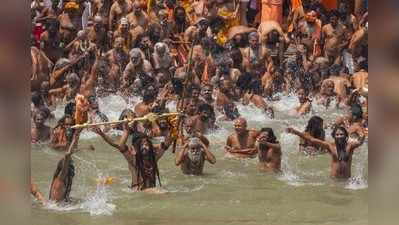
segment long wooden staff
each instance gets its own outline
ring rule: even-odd
[[[119,124],[127,122],[132,123],[138,121],[145,121],[147,120],[151,122],[155,122],[157,119],[167,117],[173,116],[177,116],[182,115],[182,114],[178,112],[174,112],[172,113],[166,113],[159,115],[158,115],[154,113],[150,113],[142,117],[135,118],[131,119],[127,119],[116,121],[104,122],[88,124],[80,124],[72,126],[71,128],[75,129],[86,128],[104,125],[110,125]]]
[[[190,54],[187,68],[186,69],[186,78],[184,82],[183,88],[183,92],[181,96],[180,95],[178,101],[177,105],[178,109],[177,110],[178,112],[183,113],[184,107],[184,101],[186,97],[188,83],[191,81],[191,70],[192,64],[193,50],[195,41],[192,41],[191,43]],[[180,135],[182,138],[183,133],[183,129],[182,128],[183,124],[183,120],[179,117],[177,121],[178,127],[178,131],[176,131],[182,135]],[[177,144],[177,138],[173,143],[172,153],[175,153]]]

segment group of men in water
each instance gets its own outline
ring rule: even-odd
[[[31,48],[32,70],[31,82],[32,102],[32,143],[48,143],[50,147],[58,151],[65,151],[65,155],[58,163],[51,182],[49,199],[57,202],[68,201],[75,172],[72,155],[83,149],[95,150],[93,146],[84,147],[78,144],[83,124],[94,124],[87,127],[124,156],[132,177],[131,188],[138,191],[151,189],[161,184],[158,161],[169,149],[175,156],[175,163],[185,174],[202,175],[205,162],[216,163],[207,135],[218,127],[218,121],[233,121],[235,132],[228,136],[224,150],[228,156],[239,158],[253,158],[258,156],[260,170],[280,172],[283,149],[272,128],[266,127],[259,130],[248,129],[246,119],[240,115],[236,104],[251,105],[263,111],[266,118],[272,119],[278,115],[271,102],[280,100],[279,95],[297,94],[299,104],[290,114],[300,116],[312,113],[312,105],[341,109],[349,112],[331,125],[333,142],[327,141],[322,117],[312,116],[304,132],[288,127],[286,131],[300,137],[300,151],[310,155],[325,153],[331,154],[331,177],[348,179],[351,175],[352,153],[366,140],[368,128],[368,59],[367,51],[368,15],[367,7],[354,6],[354,1],[342,0],[338,4],[328,7],[320,0],[266,1],[253,0],[249,1],[218,0],[32,0],[32,43]],[[109,118],[99,109],[98,98],[117,93],[127,101],[135,96],[141,99],[134,107],[123,110],[118,123],[107,123]],[[64,114],[51,129],[48,124],[55,120],[53,110],[61,105],[65,105]],[[31,181],[31,193],[43,203],[45,198]],[[122,133],[118,141],[108,135],[109,130],[118,130]],[[267,14],[270,8],[278,12],[277,17]],[[168,103],[174,103],[175,107],[171,110]]]

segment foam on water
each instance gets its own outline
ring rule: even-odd
[[[110,188],[106,185],[100,183],[98,183],[95,191],[90,193],[84,202],[80,204],[80,209],[83,209],[82,210],[90,213],[90,215],[108,215],[108,216],[112,215],[112,214],[116,207],[115,205],[111,203],[110,194]],[[104,179],[103,175],[99,175],[98,179]]]

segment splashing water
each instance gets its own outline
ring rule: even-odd
[[[109,187],[101,183],[98,183],[95,191],[89,194],[85,202],[84,202],[80,205],[80,209],[82,209],[90,213],[90,215],[108,215],[108,216],[112,215],[112,214],[116,207],[115,205],[109,202],[110,200],[110,191]],[[105,177],[100,174],[97,178],[101,180],[106,178]]]

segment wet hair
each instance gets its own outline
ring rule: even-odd
[[[177,96],[181,96],[183,94],[184,86],[184,85],[181,79],[176,78],[172,78],[171,81],[173,88],[173,93],[179,95]]]
[[[243,58],[242,54],[239,48],[236,48],[232,49],[229,53],[230,56],[233,61],[234,68],[240,69],[241,67],[242,62]]]
[[[355,104],[351,106],[351,110],[352,118],[353,116],[355,120],[362,119],[363,117],[363,111],[361,106],[355,103]]]
[[[119,120],[123,120],[127,118],[128,117],[128,113],[129,114],[135,115],[134,111],[128,108],[127,108],[123,110],[120,115],[118,119]],[[122,124],[118,124],[115,129],[119,130],[123,130],[123,128]]]
[[[42,97],[41,99],[40,93],[36,92],[33,92],[31,96],[31,100],[32,102],[35,107],[39,107],[40,106],[42,102]]]
[[[279,42],[279,33],[275,30],[271,31],[269,34],[268,32],[268,36],[267,43],[271,44],[275,44],[275,43]]]
[[[160,41],[162,31],[162,27],[160,27],[160,25],[156,23],[152,23],[154,24],[150,24],[148,28],[148,35],[152,43],[156,43]],[[159,32],[160,31],[157,35],[156,32],[157,28]]]
[[[233,120],[234,120],[240,117],[240,115],[233,102],[228,102],[228,103],[223,105],[223,109],[224,113],[228,119]]]
[[[76,104],[74,100],[70,100],[72,101],[69,101],[66,105],[64,109],[64,114],[67,115],[73,116],[75,113],[76,108]]]
[[[349,135],[347,130],[342,126],[335,126],[331,134],[332,136],[335,140],[337,150],[338,160],[347,162],[349,160],[349,156],[346,151],[347,141],[346,141]],[[339,140],[335,139],[335,136],[338,130],[340,130],[344,133],[345,139],[344,141]]]
[[[214,33],[222,28],[225,24],[225,23],[224,19],[220,16],[217,16],[215,17],[211,19],[210,18],[209,25],[210,28]]]
[[[33,113],[33,120],[35,121],[37,117],[37,116],[41,115],[45,121],[47,117],[47,114],[45,112],[41,111],[35,111],[37,112]]]
[[[305,129],[305,132],[308,132],[312,137],[323,140],[325,139],[325,134],[324,129],[322,126],[323,120],[321,117],[317,116],[312,116],[309,120],[307,125]]]
[[[265,132],[269,133],[268,134],[267,142],[274,143],[278,143],[277,139],[272,128],[266,127],[267,128],[263,128],[259,131],[262,133]]]
[[[75,167],[72,159],[69,159],[68,169],[67,170],[67,174],[65,178],[64,182],[66,186],[66,190],[65,192],[64,199],[67,199],[71,190],[73,178],[75,175]],[[53,182],[52,181],[51,188],[53,185],[54,180],[59,176],[61,172],[65,162],[65,157],[58,162],[57,167],[54,173],[53,178]],[[49,195],[51,196],[51,190]]]
[[[155,182],[156,176],[157,178],[160,186],[162,186],[160,180],[159,171],[156,159],[156,154],[154,150],[154,147],[148,136],[143,133],[139,132],[135,132],[132,136],[132,145],[136,151],[136,169],[137,179],[136,181],[138,185],[140,182],[140,176],[143,180],[145,183],[144,178],[145,170],[144,165],[144,161],[143,156],[141,150],[143,141],[147,141],[149,144],[150,149],[149,154],[149,158],[150,162],[154,168],[155,172],[153,177],[152,178]]]

